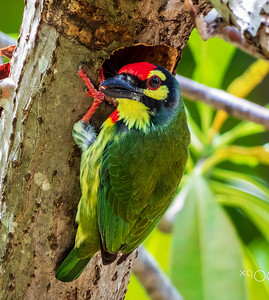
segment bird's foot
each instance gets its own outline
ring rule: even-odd
[[[94,99],[94,100],[88,111],[86,113],[82,118],[81,121],[86,122],[84,123],[89,123],[89,119],[90,120],[97,109],[98,107],[104,99],[104,94],[100,91],[96,90],[90,80],[81,67],[78,73],[85,83],[88,89],[87,96],[95,98]],[[101,67],[99,75],[101,79],[101,84],[104,80],[103,67],[102,69]]]

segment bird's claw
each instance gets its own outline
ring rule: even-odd
[[[83,70],[82,66],[80,66],[79,75],[85,83],[88,89],[87,96],[95,98],[91,106],[87,112],[83,117],[81,120],[87,124],[97,109],[98,107],[104,99],[104,94],[100,91],[97,90],[91,82],[90,80]],[[102,82],[103,82],[105,78],[104,77],[103,70],[101,67],[99,74],[101,81]]]

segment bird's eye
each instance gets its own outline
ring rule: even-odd
[[[147,80],[147,88],[152,89],[150,90],[155,90],[159,88],[161,84],[161,78],[159,76],[155,75],[151,77]]]

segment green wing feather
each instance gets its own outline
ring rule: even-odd
[[[100,239],[97,222],[97,195],[99,184],[99,168],[100,168],[103,151],[107,143],[113,135],[114,128],[110,127],[102,131],[93,144],[92,143],[95,137],[95,134],[90,125],[86,126],[80,121],[75,124],[73,132],[73,135],[76,141],[83,151],[83,154],[81,160],[81,171],[80,178],[82,195],[78,207],[76,219],[78,226],[76,237],[75,246],[57,270],[56,273],[56,278],[62,281],[71,281],[77,278],[82,272],[95,253],[100,250]]]
[[[97,206],[98,214],[98,225],[103,246],[108,252],[113,253],[120,251],[124,253],[128,253],[134,250],[149,234],[154,228],[169,205],[182,176],[184,167],[187,157],[188,133],[184,125],[185,133],[181,130],[180,123],[175,120],[174,125],[162,131],[153,130],[149,134],[136,130],[129,130],[125,132],[120,132],[118,137],[108,143],[104,151],[100,172],[100,184],[98,192],[98,202]]]

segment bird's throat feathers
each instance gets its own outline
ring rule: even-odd
[[[145,132],[150,124],[150,121],[149,108],[142,103],[141,102],[128,99],[117,99],[117,100],[119,104],[117,108],[110,116],[107,121],[112,125],[118,121],[123,121],[125,125],[128,129],[135,128],[139,130],[141,130]]]

